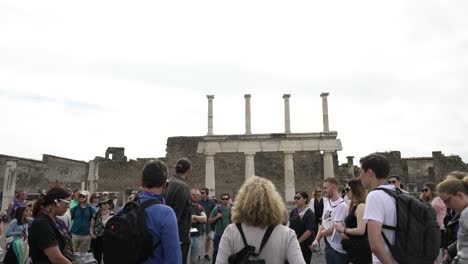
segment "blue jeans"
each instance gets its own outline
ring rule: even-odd
[[[329,243],[326,243],[325,252],[325,256],[327,264],[346,264],[347,262],[347,258],[346,254],[341,253],[335,250],[331,247]]]
[[[214,264],[216,263],[216,259],[220,242],[221,238],[221,236],[217,234],[214,235],[213,244],[213,249],[212,264]]]
[[[203,235],[198,236],[192,237],[191,237],[190,256],[191,263],[197,263],[201,254],[202,242]]]

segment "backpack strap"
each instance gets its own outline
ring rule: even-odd
[[[150,206],[156,204],[163,204],[161,203],[163,202],[158,199],[148,199],[148,200],[142,203],[140,203],[140,206],[141,205],[143,209],[145,209]],[[139,201],[137,202],[139,203]]]
[[[260,248],[258,255],[260,254],[262,250],[272,233],[275,227],[275,226],[271,225],[273,226],[269,226],[266,231],[262,240]]]
[[[396,191],[389,190],[391,189],[381,188],[377,188],[372,191],[379,190],[384,191],[386,193],[391,196],[396,200],[397,196],[402,193],[400,192],[402,191],[397,191],[397,189],[394,190]],[[396,231],[397,229],[397,227],[385,225],[383,223],[382,228]],[[383,233],[382,233],[384,237],[384,240],[389,244],[387,241],[389,241],[388,240]]]
[[[248,244],[245,237],[241,224],[242,223],[236,223],[236,226],[240,233],[245,247],[249,246],[248,245]]]

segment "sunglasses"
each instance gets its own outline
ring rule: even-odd
[[[423,192],[424,192],[424,193],[429,191],[429,189],[428,188],[424,188],[420,191]]]
[[[393,180],[392,181],[388,181],[389,184],[394,184],[398,181]]]
[[[343,190],[347,193],[351,190],[349,187],[347,187]]]
[[[319,190],[317,191],[315,192],[317,193],[321,193],[323,191]]]
[[[303,198],[299,196],[295,196],[294,199],[295,200],[299,200]]]
[[[92,198],[94,199],[100,199],[100,196],[96,196],[94,197]]]
[[[222,198],[222,200],[226,200],[225,201],[229,200],[229,198]]]
[[[84,195],[79,195],[79,198],[86,198],[86,196]]]
[[[62,199],[60,199],[58,200],[64,203],[68,206],[70,203],[70,201]]]
[[[200,192],[201,194],[205,194],[205,192]]]

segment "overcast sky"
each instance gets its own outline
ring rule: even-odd
[[[431,151],[438,150],[447,155],[456,154],[468,162],[467,134],[468,122],[468,1],[288,1],[102,1],[18,1],[2,0],[0,7],[0,153],[41,160],[42,153],[89,161],[98,155],[103,156],[107,146],[125,147],[128,158],[165,156],[167,136],[201,136],[207,133],[207,94],[214,94],[214,134],[244,134],[244,93],[252,94],[252,133],[279,133],[284,132],[283,93],[291,93],[291,132],[319,132],[323,130],[320,92],[329,92],[330,129],[338,131],[344,149],[339,154],[340,163],[346,162],[346,156],[352,155],[358,158],[371,152],[400,150],[403,157],[431,156]]]

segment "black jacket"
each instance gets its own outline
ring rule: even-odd
[[[169,181],[168,187],[164,193],[166,204],[174,209],[176,216],[178,224],[179,234],[179,238],[180,242],[185,243],[190,243],[191,214],[190,190],[189,187],[184,180],[180,177],[176,175],[172,177]]]

